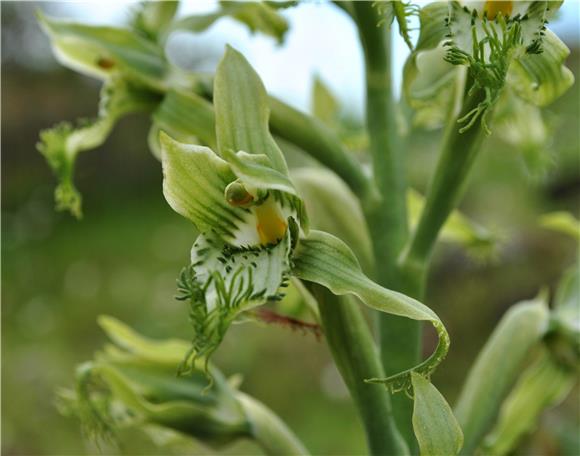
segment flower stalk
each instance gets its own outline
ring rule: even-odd
[[[340,372],[360,413],[364,426],[370,454],[375,455],[395,454],[400,455],[410,454],[408,447],[398,430],[393,416],[390,398],[383,386],[365,383],[364,379],[384,376],[383,367],[368,326],[357,303],[353,299],[336,296],[323,287],[315,286],[311,289],[318,302],[320,314],[327,342]]]
[[[392,87],[391,36],[389,25],[385,23],[370,2],[352,2],[364,56],[366,77],[366,118],[374,173],[373,177],[380,194],[379,203],[365,204],[365,213],[371,233],[376,266],[375,277],[379,284],[407,293],[396,261],[408,235],[406,199],[406,188],[403,151],[396,121],[396,110]],[[420,360],[421,323],[388,315],[379,315],[378,320],[381,358],[386,375],[390,375],[410,367]],[[393,396],[393,411],[401,431],[409,444],[415,441],[411,424],[412,401],[403,395]],[[399,340],[407,340],[403,346]]]

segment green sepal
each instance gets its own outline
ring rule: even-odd
[[[289,27],[286,19],[282,16],[272,7],[272,3],[264,2],[248,2],[220,1],[220,9],[216,12],[203,15],[195,15],[183,18],[175,22],[172,27],[172,30],[185,30],[197,33],[205,31],[217,21],[225,17],[230,17],[246,25],[252,33],[259,32],[271,36],[276,39],[281,44]]]
[[[130,25],[134,30],[151,40],[157,40],[163,37],[165,32],[170,26],[179,6],[179,1],[169,0],[161,1],[142,1],[134,7],[130,21]]]
[[[421,456],[458,455],[463,443],[463,433],[447,401],[429,380],[418,374],[412,372],[411,377],[413,389],[414,402],[412,419],[414,432],[418,442]]]
[[[565,211],[558,211],[545,214],[539,217],[539,223],[541,227],[568,235],[573,239],[580,241],[580,221],[570,213]]]
[[[262,82],[258,75],[241,53],[227,45],[225,54],[218,66],[214,81],[214,104],[216,120],[216,133],[219,153],[244,151],[248,153],[268,155],[272,167],[281,174],[288,175],[288,169],[282,153],[270,133],[268,124],[270,113],[268,97]]]
[[[169,75],[169,68],[162,48],[155,43],[135,33],[129,29],[104,26],[94,26],[65,21],[56,20],[45,16],[38,11],[38,18],[43,28],[50,37],[54,53],[61,64],[79,72],[104,80],[120,75],[124,78],[134,81],[156,90],[163,90],[167,88]]]
[[[245,224],[249,216],[248,212],[243,209],[230,206],[224,196],[225,187],[237,178],[226,161],[217,156],[211,149],[203,146],[189,145],[178,142],[162,132],[159,137],[162,151],[163,183],[163,193],[168,203],[175,211],[192,221],[200,232],[215,232],[221,239],[231,242],[235,242],[235,235],[240,225]]]
[[[419,13],[420,27],[420,33],[417,44],[405,63],[403,70],[403,93],[406,101],[413,109],[413,124],[425,128],[434,128],[443,125],[451,113],[456,91],[461,84],[463,73],[460,69],[452,65],[444,60],[445,50],[442,44],[448,31],[445,22],[449,14],[448,5],[443,2],[433,2],[422,8]]]
[[[464,445],[462,454],[471,455],[492,426],[504,399],[519,376],[530,351],[542,340],[549,327],[549,313],[544,295],[535,299],[517,304],[511,308],[502,319],[479,354],[469,372],[460,394],[454,411],[464,433]]]
[[[560,364],[544,348],[532,365],[525,370],[502,406],[496,426],[485,439],[482,448],[483,453],[498,456],[512,454],[521,439],[536,428],[542,412],[561,403],[569,393],[576,382],[576,373]]]
[[[142,87],[133,84],[121,79],[114,79],[105,83],[101,91],[98,117],[93,120],[87,120],[79,121],[76,126],[64,121],[52,128],[41,131],[40,138],[37,148],[47,160],[59,181],[55,193],[57,209],[62,210],[67,210],[77,217],[81,217],[81,195],[76,189],[73,181],[74,165],[78,154],[83,151],[93,149],[104,143],[119,118],[128,113],[138,111],[152,109],[158,102],[158,97]]]
[[[217,143],[219,152],[224,159],[229,162],[240,179],[249,187],[265,190],[273,189],[283,192],[288,198],[292,207],[296,209],[301,227],[307,232],[308,226],[307,217],[301,201],[288,175],[288,169],[283,154],[269,131],[269,120],[270,112],[268,96],[260,78],[241,53],[228,46],[225,54],[218,67],[214,81],[214,105]]]
[[[421,321],[429,321],[435,328],[439,337],[439,342],[435,351],[429,358],[413,368],[387,378],[366,379],[367,382],[385,384],[392,391],[412,391],[411,374],[414,372],[428,377],[447,354],[450,343],[448,333],[438,316],[429,308],[417,301],[403,294],[383,288],[364,275],[354,254],[346,244],[336,237],[324,232],[312,230],[307,238],[301,239],[293,257],[292,273],[300,279],[322,285],[337,295],[354,295],[369,307],[379,311]]]
[[[292,178],[303,200],[309,215],[312,228],[332,234],[343,240],[352,249],[362,266],[363,270],[370,273],[374,267],[374,260],[372,252],[372,244],[366,221],[359,201],[346,184],[334,173],[326,168],[298,168],[291,171]]]

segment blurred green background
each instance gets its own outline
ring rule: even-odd
[[[79,156],[76,181],[84,196],[84,218],[80,222],[53,210],[53,176],[35,148],[39,130],[62,120],[95,115],[99,84],[55,64],[46,41],[34,21],[34,3],[2,2],[2,10],[2,394],[2,455],[65,455],[98,453],[97,448],[83,440],[77,422],[59,415],[54,405],[55,389],[71,384],[74,365],[90,358],[105,340],[94,320],[100,314],[114,315],[149,336],[190,338],[186,305],[174,300],[176,275],[187,260],[195,234],[191,224],[170,210],[161,193],[161,167],[147,149],[148,118],[135,116],[123,120],[103,147]],[[438,250],[428,289],[428,303],[444,320],[453,339],[450,354],[433,381],[452,403],[469,364],[503,313],[511,304],[534,295],[542,285],[552,285],[579,254],[575,243],[564,236],[538,228],[537,215],[554,210],[570,210],[578,217],[580,204],[579,84],[548,109],[556,138],[548,151],[550,164],[547,176],[531,178],[518,151],[488,139],[461,209],[483,225],[493,227],[504,236],[495,262],[476,261],[457,248],[442,245]],[[352,455],[364,453],[364,438],[357,417],[323,341],[281,328],[244,323],[231,329],[215,360],[226,374],[243,373],[243,390],[259,398],[284,418],[315,454]],[[545,414],[539,430],[517,454],[580,454],[578,390],[563,404]],[[419,190],[424,188],[433,165],[439,133],[412,132],[408,160],[410,179]],[[144,434],[134,434],[124,440],[123,452],[129,454],[160,454]],[[573,49],[568,64],[579,78],[578,35],[567,43]],[[206,454],[211,451],[194,443],[170,449],[177,454]],[[243,442],[227,449],[228,454],[254,454],[258,451],[251,443]],[[43,9],[66,15],[66,4],[43,4]],[[425,351],[432,348],[435,336],[427,332]]]

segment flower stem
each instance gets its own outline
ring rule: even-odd
[[[382,385],[367,384],[363,380],[384,373],[373,339],[367,324],[357,303],[349,297],[339,297],[322,287],[313,285],[311,289],[318,302],[321,318],[327,341],[337,366],[350,392],[364,424],[370,455],[404,455],[409,453],[406,443],[398,431],[391,409],[390,396]]]
[[[481,120],[462,133],[457,122],[450,122],[444,138],[442,148],[438,162],[426,196],[425,204],[416,229],[401,257],[400,262],[404,270],[414,276],[424,276],[435,243],[440,230],[453,209],[455,209],[463,193],[469,173],[480,149],[480,145],[483,135],[483,125]],[[467,92],[464,97],[463,108],[457,118],[462,118],[465,114],[476,108],[485,97],[485,90],[479,89],[471,93]],[[470,80],[465,87],[470,87]]]
[[[365,212],[372,235],[376,267],[375,278],[378,283],[389,288],[406,293],[410,291],[398,268],[397,260],[408,235],[403,147],[397,126],[395,102],[392,89],[391,40],[388,24],[378,25],[382,19],[370,2],[352,2],[365,59],[366,81],[366,118],[373,164],[375,184],[379,190],[381,201],[377,204],[364,204]],[[420,361],[421,323],[390,315],[378,315],[378,321],[382,362],[386,375],[391,375],[411,367]],[[394,414],[402,434],[413,449],[415,442],[411,421],[412,413],[412,401],[404,395],[397,395],[392,397]]]
[[[272,456],[289,456],[308,455],[309,453],[298,439],[280,418],[262,403],[251,397],[238,391],[236,395],[250,423],[250,432],[251,436],[261,447],[266,454]]]

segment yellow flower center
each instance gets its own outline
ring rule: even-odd
[[[484,8],[484,13],[488,19],[492,20],[496,18],[499,13],[506,17],[512,13],[513,7],[513,1],[495,0],[486,0]]]
[[[282,215],[279,209],[278,205],[272,197],[268,197],[263,204],[253,207],[257,218],[257,230],[261,244],[271,244],[276,243],[284,237],[287,227],[287,222]]]

